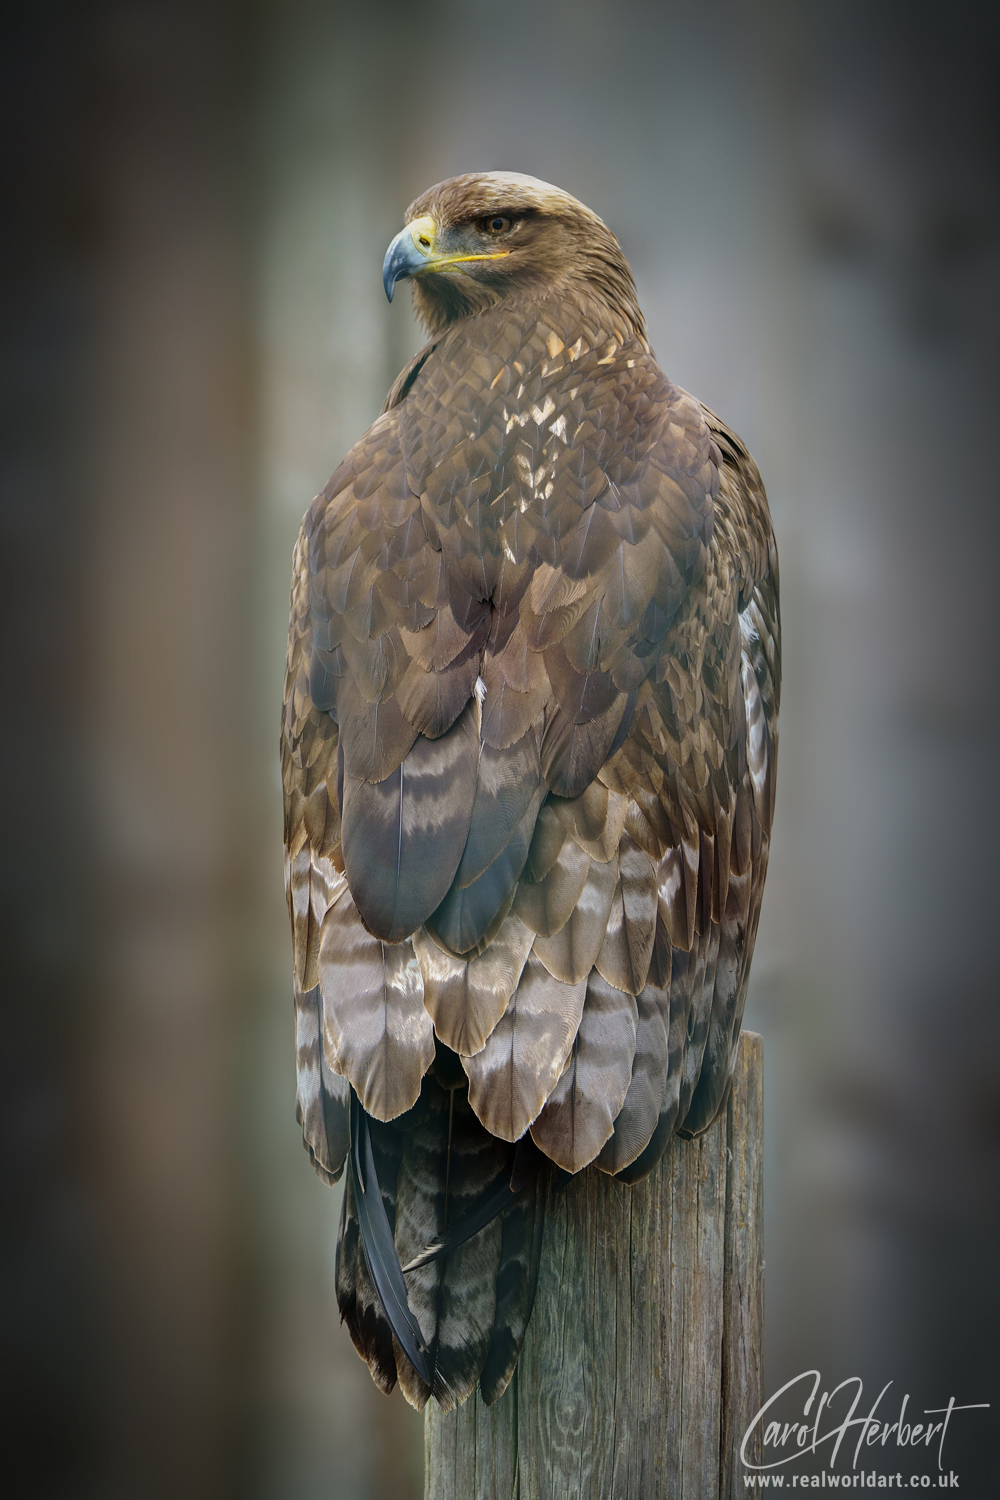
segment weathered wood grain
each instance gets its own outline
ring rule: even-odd
[[[516,1375],[502,1399],[488,1409],[477,1394],[450,1415],[429,1404],[425,1420],[426,1500],[716,1500],[742,1492],[738,1454],[743,1432],[762,1401],[762,1045],[759,1036],[743,1033],[729,1105],[718,1122],[699,1141],[676,1141],[647,1181],[631,1189],[590,1168],[549,1200],[535,1306]]]

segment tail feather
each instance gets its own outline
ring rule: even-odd
[[[470,1211],[490,1188],[511,1154],[508,1145],[489,1136],[473,1115],[462,1087],[443,1088],[434,1080],[425,1088],[425,1118],[404,1139],[395,1239],[403,1260],[410,1261]],[[447,1254],[419,1266],[405,1277],[409,1299],[429,1352],[429,1388],[444,1409],[465,1398],[474,1387],[487,1352],[495,1308],[495,1289],[500,1243],[499,1225],[494,1220]],[[410,1391],[404,1391],[416,1405],[422,1392]]]
[[[368,1272],[360,1239],[360,1228],[354,1194],[353,1174],[349,1173],[346,1179],[336,1262],[336,1286],[339,1308],[358,1354],[368,1363],[373,1379],[382,1391],[389,1394],[397,1383],[397,1367],[392,1329]]]
[[[414,1369],[423,1381],[429,1382],[428,1349],[422,1336],[422,1331],[410,1307],[394,1241],[394,1224],[390,1222],[378,1177],[369,1121],[356,1096],[352,1092],[351,1111],[352,1133],[351,1153],[352,1187],[365,1263],[381,1304],[394,1334]]]
[[[398,1381],[407,1399],[420,1410],[432,1394],[445,1411],[466,1399],[482,1378],[484,1399],[495,1400],[506,1387],[518,1357],[533,1302],[549,1169],[528,1142],[515,1146],[489,1135],[472,1111],[461,1071],[434,1065],[415,1108],[389,1125],[371,1121],[352,1094],[350,1163],[338,1249],[337,1299],[357,1350],[369,1364],[376,1382],[387,1391]]]
[[[517,1364],[533,1305],[537,1281],[547,1196],[551,1180],[551,1170],[544,1168],[536,1172],[527,1187],[515,1199],[503,1216],[499,1271],[496,1284],[496,1307],[493,1332],[487,1356],[480,1375],[480,1389],[484,1403],[491,1405],[504,1393]]]

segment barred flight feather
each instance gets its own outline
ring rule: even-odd
[[[577,1173],[596,1158],[612,1134],[629,1089],[636,1046],[637,1009],[635,997],[608,984],[595,969],[590,976],[582,1015],[568,1066],[531,1128],[532,1139],[551,1160],[568,1172]]]
[[[386,944],[366,931],[348,890],[325,916],[321,941],[319,965],[324,1023],[323,1047],[332,1067],[349,1079],[367,1112],[388,1121],[412,1106],[418,1097],[422,1079],[434,1056],[434,1029],[423,1004],[423,981],[411,942]]]
[[[502,1016],[517,985],[531,949],[534,934],[511,912],[493,940],[481,955],[470,959],[460,958],[445,951],[420,929],[414,934],[413,943],[424,978],[424,1005],[432,1019],[437,1037],[456,1053],[472,1056],[480,1052]]]
[[[333,1184],[340,1179],[349,1146],[349,1086],[346,1079],[337,1075],[331,1067],[323,1046],[322,998],[318,983],[310,991],[295,993],[296,1031],[297,1118],[302,1129],[304,1142],[317,1171],[326,1182]]]
[[[469,1101],[478,1118],[491,1133],[506,1141],[517,1141],[537,1117],[564,1070],[581,1019],[587,985],[586,978],[573,985],[554,980],[538,958],[530,956],[504,1014],[479,1054],[462,1060],[469,1082]]]

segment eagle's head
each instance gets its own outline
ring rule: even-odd
[[[412,277],[415,310],[430,333],[510,298],[534,300],[551,295],[579,294],[600,299],[642,339],[646,335],[632,274],[616,238],[598,216],[568,193],[535,178],[514,173],[490,172],[456,176],[429,189],[412,203],[405,214],[405,227],[390,244],[384,260],[383,282],[390,301],[396,281]]]

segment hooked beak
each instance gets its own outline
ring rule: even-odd
[[[478,254],[440,254],[437,247],[437,224],[429,214],[412,221],[390,242],[383,264],[383,283],[387,297],[391,303],[396,282],[426,271],[444,269],[470,262],[498,259],[506,255],[506,251]]]

